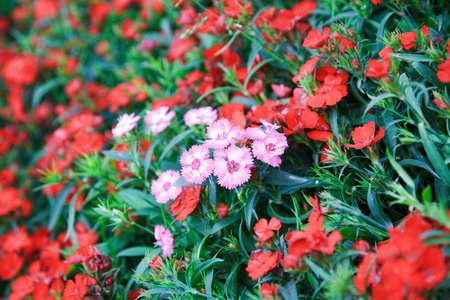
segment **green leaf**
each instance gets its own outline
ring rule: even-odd
[[[428,171],[436,177],[440,178],[438,174],[426,163],[422,161],[415,159],[406,159],[401,161],[398,163],[402,166],[411,166],[420,167]]]
[[[222,219],[219,220],[212,228],[211,232],[209,233],[210,235],[214,234],[219,231],[234,223],[238,220],[241,219],[241,216],[237,215],[233,216],[230,216],[226,218]]]
[[[393,158],[389,150],[387,149],[386,148],[386,153],[389,161],[392,166],[399,175],[403,180],[411,189],[415,190],[415,186],[414,182],[407,172],[403,169],[399,163]]]
[[[231,87],[227,86],[225,87],[219,87],[209,91],[199,97],[196,101],[196,103],[198,103],[202,100],[209,95],[213,94],[217,92],[226,91],[235,91],[240,89],[236,87]]]
[[[67,221],[67,232],[64,241],[66,241],[71,237],[74,242],[75,246],[75,248],[78,248],[78,242],[76,239],[76,235],[74,235],[75,214],[75,212],[76,200],[83,190],[81,189],[77,191],[77,192],[72,198],[72,200],[69,207],[69,213]]]
[[[393,11],[386,14],[381,21],[378,28],[377,35],[377,47],[375,52],[377,53],[381,51],[384,46],[382,42],[382,38],[383,36],[386,23],[392,15],[394,13]]]
[[[338,120],[337,113],[337,109],[332,109],[331,111],[330,118],[330,122],[332,129],[334,135],[338,141],[339,143],[340,138],[339,133]]]
[[[432,143],[426,130],[424,123],[419,123],[419,127],[418,125],[420,135],[426,152],[429,160],[433,166],[437,173],[441,178],[443,180],[450,186],[450,172],[441,155],[434,144]]]
[[[60,216],[65,203],[71,189],[75,186],[76,182],[72,181],[65,186],[56,199],[54,205],[50,214],[49,222],[47,227],[52,231],[54,228]]]
[[[109,150],[103,150],[101,153],[106,156],[114,160],[125,161],[134,163],[135,161],[133,157],[133,156],[128,153],[121,152]]]
[[[281,294],[285,300],[297,300],[299,299],[296,286],[296,283],[294,279],[291,279],[284,287],[280,287],[279,290]]]
[[[135,210],[138,210],[147,208],[151,208],[153,207],[150,203],[150,195],[147,194],[139,190],[131,189],[124,189],[117,193],[125,202]]]
[[[205,185],[208,183],[205,181],[201,184],[195,184],[186,182],[186,181],[183,176],[181,176],[172,184],[175,186],[190,186]]]
[[[57,77],[55,78],[50,80],[41,85],[33,90],[32,103],[32,107],[34,108],[38,106],[40,104],[41,100],[46,93],[67,81],[64,77]]]
[[[267,184],[286,186],[287,185],[294,185],[298,187],[303,187],[303,188],[315,186],[319,184],[319,180],[314,178],[306,177],[300,177],[278,169],[274,169],[266,173],[264,177],[263,182]]]
[[[124,180],[123,180],[120,182],[115,186],[115,190],[117,190],[121,187],[127,184],[136,180],[138,179],[136,178],[128,178]]]
[[[431,70],[427,67],[419,62],[415,61],[411,63],[411,65],[423,78],[434,85],[439,88],[443,88],[446,86],[441,82],[440,82],[436,75],[436,72],[435,72]]]
[[[316,264],[314,261],[307,257],[305,257],[305,261],[308,266],[310,267],[313,272],[321,278],[327,280],[331,280],[331,275],[325,270]]]
[[[245,204],[244,209],[244,214],[246,225],[248,230],[250,230],[251,225],[252,215],[254,208],[254,207],[258,202],[259,198],[259,194],[255,191],[252,191],[249,196]]]
[[[233,97],[231,100],[232,103],[237,103],[235,102],[241,103],[245,106],[249,107],[250,108],[254,106],[258,106],[258,103],[252,98],[248,97],[236,96],[237,97]]]
[[[404,101],[409,104],[409,106],[413,108],[414,111],[418,114],[422,121],[423,120],[425,119],[422,112],[421,108],[421,104],[420,102],[415,95],[408,78],[406,74],[404,73],[399,77],[399,81],[401,85],[404,90],[405,96]]]
[[[391,53],[390,55],[391,57],[395,57],[406,61],[415,62],[432,62],[436,61],[434,59],[429,57],[429,56],[414,54],[395,53]]]
[[[367,199],[369,208],[371,212],[375,218],[379,223],[384,225],[386,230],[394,225],[392,223],[391,221],[379,208],[376,197],[374,192],[372,192],[371,185],[369,185],[369,188],[367,194]]]
[[[156,288],[148,290],[141,294],[140,295],[137,299],[144,297],[148,295],[159,294],[164,294],[177,295],[181,295],[181,292],[180,292],[166,288]]]
[[[208,269],[213,265],[223,261],[222,259],[214,258],[212,258],[200,264],[193,272],[194,276],[192,280],[193,283],[201,274],[201,272],[202,272]]]
[[[166,155],[171,151],[173,147],[179,143],[193,132],[192,128],[182,132],[173,138],[168,144],[165,148],[161,155],[159,159],[159,162],[161,162]]]
[[[379,102],[387,98],[393,97],[397,97],[397,96],[391,93],[384,93],[376,97],[371,97],[373,96],[368,95],[371,100],[369,104],[367,105],[365,110],[363,114],[363,116],[364,118],[367,113],[367,112]]]
[[[274,59],[269,59],[265,60],[256,65],[249,73],[246,79],[245,80],[244,85],[243,85],[246,90],[247,88],[247,86],[254,74],[262,67],[266,64],[272,61]]]
[[[429,184],[422,192],[422,199],[424,203],[431,203],[432,201],[432,192],[431,187]]]
[[[153,257],[157,255],[160,250],[156,248],[152,247],[144,246],[138,246],[134,247],[131,247],[123,250],[119,252],[116,256],[119,257],[128,257],[143,256],[148,252],[151,257]]]
[[[156,139],[151,145],[149,149],[146,154],[146,156],[144,162],[144,178],[147,178],[148,174],[149,167],[151,162],[151,158],[157,145],[161,142],[161,139]]]

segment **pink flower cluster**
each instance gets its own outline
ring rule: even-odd
[[[228,189],[232,189],[241,185],[248,181],[251,176],[251,169],[253,165],[253,157],[249,148],[245,146],[236,146],[237,142],[241,141],[245,136],[254,141],[252,147],[253,155],[258,159],[275,167],[280,165],[281,161],[279,156],[283,154],[286,147],[288,147],[286,138],[283,134],[276,131],[279,127],[264,121],[264,128],[250,128],[245,131],[239,127],[232,124],[226,119],[221,119],[208,126],[206,135],[207,139],[203,145],[196,145],[183,153],[180,160],[182,167],[182,175],[186,182],[194,184],[200,184],[213,173],[218,179],[218,184]],[[214,150],[214,159],[210,159],[210,149]]]
[[[165,257],[169,256],[169,255],[173,254],[173,239],[171,233],[169,229],[165,229],[164,227],[160,225],[156,225],[155,228],[154,232],[156,241],[154,244],[162,248],[162,256]]]
[[[218,114],[216,109],[215,111],[212,107],[208,106],[207,107],[203,107],[189,110],[184,116],[184,120],[186,124],[186,125],[191,126],[203,124],[210,125],[218,118]]]

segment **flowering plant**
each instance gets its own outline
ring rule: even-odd
[[[0,292],[5,299],[300,299],[445,299],[449,289],[450,195],[449,142],[450,26],[447,1],[354,0],[224,1],[158,0],[11,0],[0,6],[0,156]]]

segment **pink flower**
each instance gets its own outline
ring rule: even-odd
[[[188,150],[190,151],[185,151],[180,158],[180,162],[182,166],[182,175],[187,183],[201,184],[212,172],[214,168],[214,161],[210,157],[209,149],[203,146],[195,145]]]
[[[155,228],[154,232],[156,241],[154,244],[162,248],[163,257],[166,257],[172,254],[173,254],[173,239],[171,233],[169,229],[165,229],[164,227],[160,225],[156,225]]]
[[[157,202],[162,204],[166,203],[170,200],[174,200],[182,191],[182,187],[173,185],[176,180],[181,176],[178,171],[169,170],[164,172],[160,175],[158,179],[153,181],[151,187],[151,192],[155,197]]]
[[[117,125],[112,129],[112,133],[114,137],[119,137],[124,135],[131,131],[136,125],[139,120],[140,120],[140,116],[135,116],[135,114],[133,113],[129,115],[127,114],[123,114],[123,115],[119,117]]]
[[[203,107],[196,109],[192,109],[187,112],[184,116],[184,120],[186,124],[186,125],[190,126],[203,124],[210,125],[218,118],[218,114],[216,109],[215,111],[212,107],[208,106],[209,107]]]
[[[207,128],[207,132],[206,136],[210,139],[205,141],[204,145],[209,148],[218,150],[219,149],[225,149],[228,145],[232,145],[243,138],[243,130],[239,127],[231,124],[228,119],[221,119],[211,125]]]
[[[145,122],[150,128],[152,132],[152,135],[156,135],[161,132],[165,129],[170,125],[171,121],[175,115],[175,114],[174,110],[169,112],[169,107],[165,106],[162,106],[157,109],[148,112],[144,118]]]
[[[281,127],[281,126],[269,123],[266,121],[262,119],[260,119],[260,120],[263,125],[262,127],[251,127],[246,129],[245,133],[245,137],[246,137],[252,140],[262,140],[270,133],[277,130],[277,129]]]
[[[274,90],[275,95],[279,98],[283,98],[288,97],[290,93],[292,90],[291,88],[287,87],[283,84],[277,85],[278,84],[273,84],[271,85],[273,92]]]
[[[285,150],[288,146],[286,138],[284,134],[273,131],[267,135],[264,139],[254,141],[252,145],[253,154],[254,154],[256,158],[274,167],[279,166],[281,162],[281,158],[279,156],[283,154]]]
[[[224,150],[215,151],[215,164],[214,173],[218,178],[218,184],[228,189],[232,189],[243,184],[249,180],[251,176],[251,168],[253,164],[253,159],[250,150],[246,147],[239,148],[232,144],[230,147]]]

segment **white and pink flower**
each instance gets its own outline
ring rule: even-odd
[[[209,107],[203,107],[189,110],[184,116],[184,120],[186,124],[186,125],[191,126],[203,124],[210,125],[216,121],[218,117],[218,114],[216,109],[215,111],[212,107],[208,106]]]
[[[260,160],[274,167],[281,165],[281,160],[280,155],[282,155],[287,147],[288,147],[287,140],[284,134],[274,131],[267,135],[264,139],[260,140],[255,140],[252,145],[252,150],[255,157]]]
[[[173,185],[178,178],[180,177],[180,173],[177,171],[169,170],[162,173],[161,174],[158,179],[153,181],[151,187],[151,193],[155,196],[156,202],[163,204],[168,202],[170,200],[175,200],[177,196],[181,194],[182,190],[182,187]]]
[[[243,184],[249,180],[251,176],[251,169],[253,165],[253,159],[250,150],[246,147],[237,147],[234,145],[230,145],[227,149],[215,151],[214,155],[215,157],[214,162],[215,164],[214,173],[218,178],[218,184],[228,189],[234,188]]]
[[[154,244],[162,248],[162,256],[165,257],[169,256],[169,255],[173,254],[173,239],[171,233],[169,229],[165,229],[164,227],[160,225],[156,225],[155,228],[154,232],[156,241]]]
[[[214,161],[210,157],[209,149],[203,146],[195,145],[188,150],[190,151],[185,151],[180,158],[180,162],[182,166],[182,175],[186,181],[186,182],[196,184],[201,184],[212,172],[214,168]]]
[[[135,112],[131,114],[123,114],[123,115],[119,117],[117,125],[112,129],[112,133],[114,137],[120,137],[130,132],[136,125],[139,120],[140,120],[140,116],[135,116]]]
[[[145,123],[150,127],[153,136],[158,134],[165,130],[170,124],[172,119],[176,116],[174,111],[169,111],[169,107],[165,106],[162,106],[157,109],[148,112],[144,118]]]
[[[208,127],[206,136],[209,139],[205,141],[204,145],[209,148],[218,150],[223,149],[230,145],[234,145],[236,142],[241,140],[244,136],[244,131],[239,127],[231,124],[228,119],[220,119]]]

